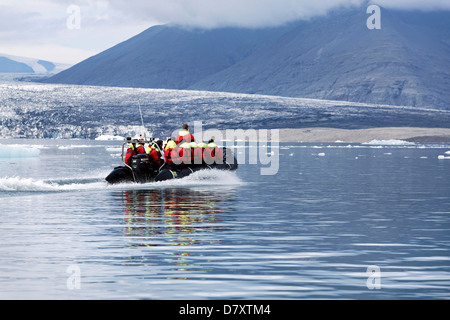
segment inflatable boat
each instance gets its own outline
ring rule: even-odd
[[[163,165],[158,165],[151,163],[147,154],[141,154],[133,156],[131,165],[125,164],[124,157],[126,151],[126,147],[129,143],[142,144],[147,144],[157,149],[163,155],[164,153],[157,144],[155,139],[145,140],[127,138],[122,146],[122,159],[123,165],[116,167],[105,179],[108,183],[113,184],[134,182],[139,183],[145,183],[163,181],[173,179],[178,179],[186,177],[197,171],[204,170],[227,170],[232,171],[237,170],[238,164],[233,152],[228,148],[222,147],[223,157],[222,161],[216,161],[210,165],[205,163],[189,165],[168,166],[165,162],[164,156],[161,159]]]

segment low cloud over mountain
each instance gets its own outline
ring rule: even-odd
[[[370,30],[365,23],[370,16],[363,7],[332,11],[328,15],[289,23],[277,27],[255,28],[226,27],[209,29],[187,28],[170,25],[153,27],[132,38],[80,63],[75,66],[52,77],[48,82],[131,87],[206,90],[339,100],[371,103],[449,108],[450,92],[450,11],[400,11],[388,9],[381,9],[381,29]]]

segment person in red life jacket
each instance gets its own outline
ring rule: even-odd
[[[191,166],[192,164],[192,152],[191,143],[185,142],[181,144],[180,147],[182,150],[181,154],[182,160],[184,166]]]
[[[144,146],[142,144],[130,143],[129,142],[125,159],[124,161],[126,165],[131,166],[132,158],[134,156],[140,154],[146,154]]]
[[[170,156],[172,160],[172,165],[176,168],[180,168],[178,167],[183,166],[183,161],[184,149],[178,146],[171,151]]]
[[[204,162],[209,165],[216,164],[223,164],[223,152],[215,143],[213,139],[210,139],[205,149],[204,154]]]
[[[193,165],[197,167],[202,165],[203,163],[203,153],[204,149],[206,146],[206,144],[202,142],[203,143],[196,144],[195,142],[191,142],[191,146],[193,154]]]
[[[172,140],[170,138],[166,143],[164,150],[164,154],[166,163],[171,162],[170,154],[173,149],[177,147],[176,143]]]
[[[172,152],[177,146],[174,140],[169,139],[166,144],[164,151],[164,155],[166,163],[166,166],[170,169],[172,169],[174,165],[173,162],[172,156]]]
[[[171,140],[167,143],[165,151],[165,155],[167,167],[169,170],[173,170],[179,168],[183,165],[183,148],[177,146],[175,142]]]
[[[155,142],[157,143],[152,143],[150,144],[145,148],[148,160],[148,161],[144,163],[144,165],[139,167],[139,170],[145,175],[156,176],[163,163],[162,158],[161,160],[162,150],[160,153],[160,149],[161,151],[163,147],[163,141],[159,140]]]
[[[162,150],[163,146],[163,142],[162,140],[158,140],[156,143],[159,147],[159,149],[157,147],[153,146],[150,148],[150,152],[148,154],[151,165],[153,163],[160,165],[162,164],[160,151],[159,150]]]
[[[175,142],[178,146],[182,141],[184,142],[188,142],[188,143],[196,141],[195,140],[193,135],[189,133],[189,129],[187,124],[184,124],[181,129],[175,140]]]

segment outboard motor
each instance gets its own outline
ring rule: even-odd
[[[138,182],[142,183],[149,182],[151,179],[151,174],[149,166],[149,160],[147,154],[138,154],[140,155],[133,156],[132,158],[132,162],[131,166],[137,183]]]

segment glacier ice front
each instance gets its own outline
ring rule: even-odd
[[[40,150],[36,148],[29,147],[24,145],[4,145],[0,144],[0,159],[21,158],[30,158],[39,157],[40,153]]]

